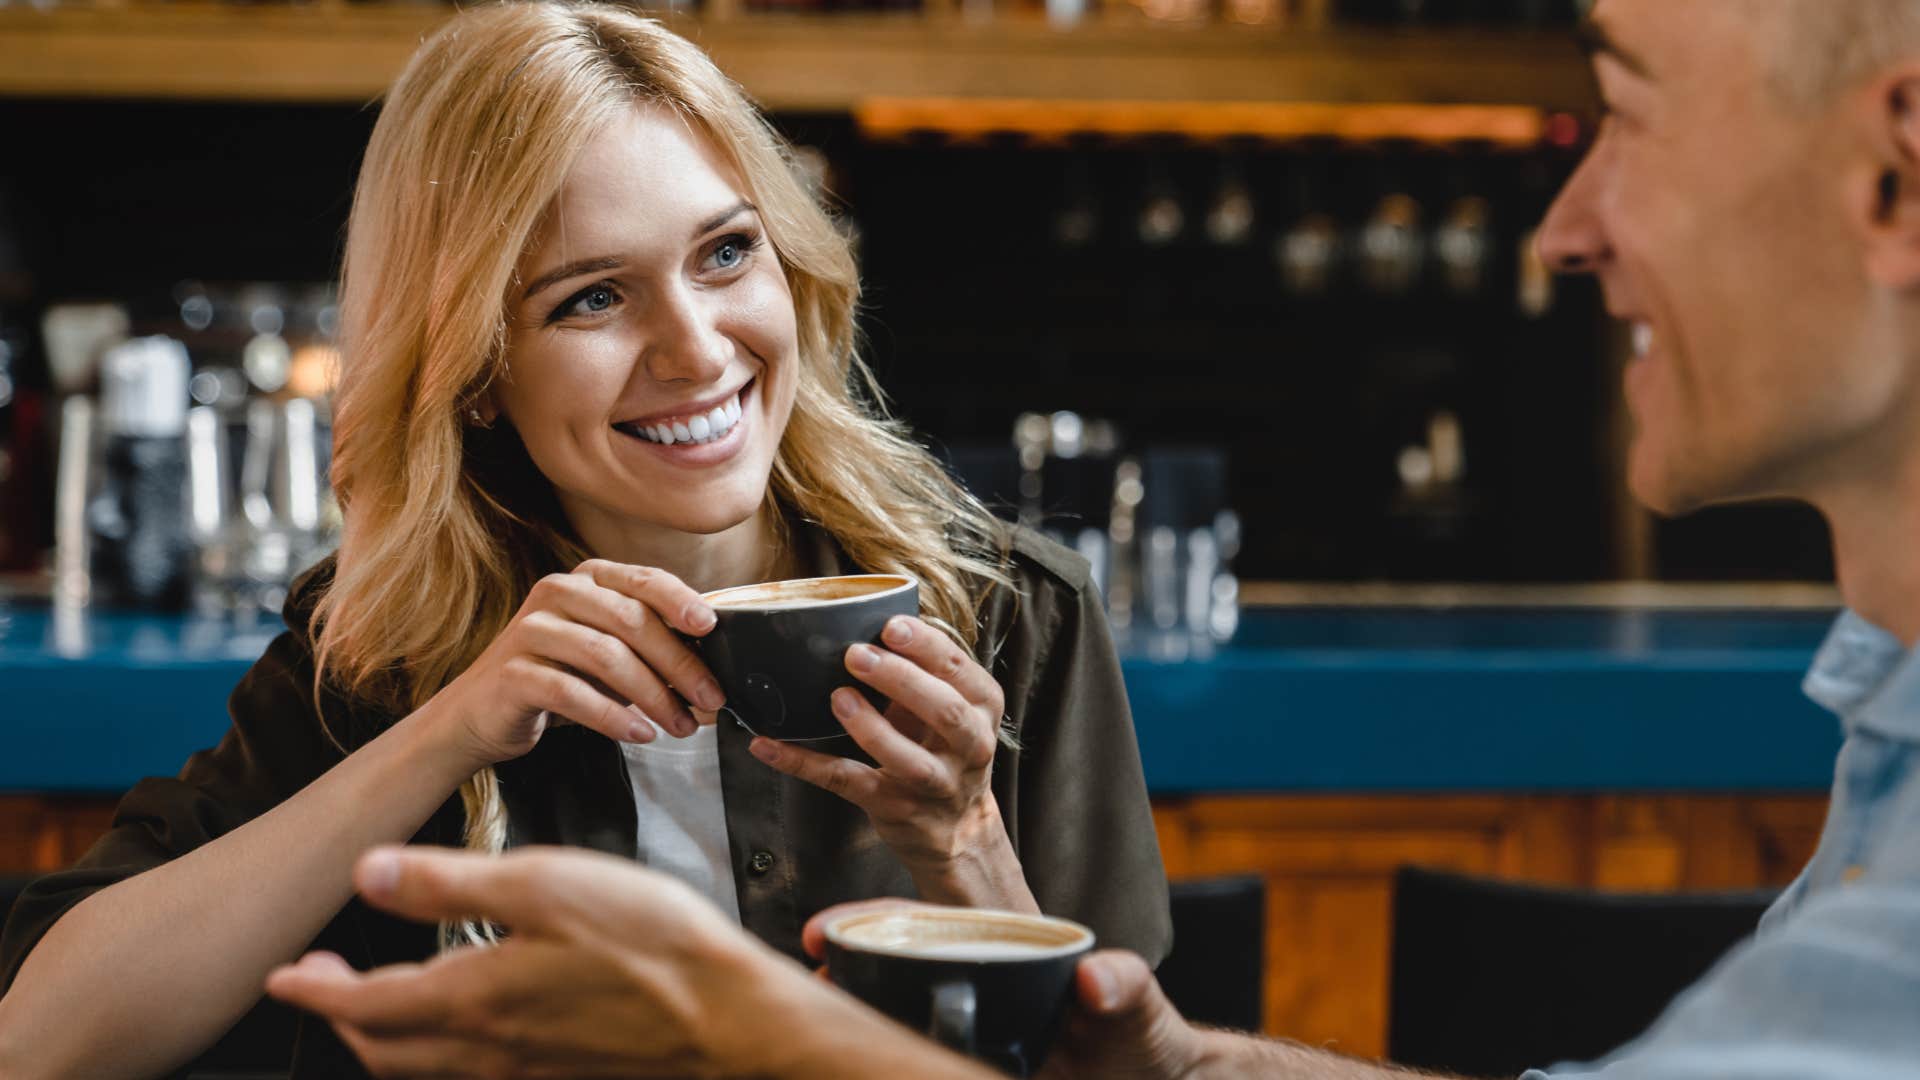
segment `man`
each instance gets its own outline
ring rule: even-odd
[[[1635,495],[1662,513],[1750,497],[1796,497],[1821,510],[1832,529],[1840,587],[1848,606],[1806,679],[1807,692],[1839,715],[1845,731],[1827,827],[1813,860],[1748,941],[1677,1001],[1647,1034],[1602,1064],[1553,1077],[1920,1077],[1920,265],[1920,0],[1598,0],[1588,32],[1608,116],[1592,150],[1542,225],[1542,253],[1562,271],[1597,274],[1614,315],[1631,323],[1635,348],[1625,387],[1637,428],[1628,466]],[[375,900],[416,915],[494,914],[528,936],[493,953],[443,959],[421,970],[355,975],[323,957],[275,975],[273,992],[336,1018],[362,1053],[400,1076],[485,1051],[493,1068],[588,1063],[565,1055],[603,1047],[612,1073],[693,1068],[800,1076],[965,1076],[970,1068],[772,960],[661,881],[626,867],[597,895],[610,910],[590,917],[559,879],[589,872],[569,857],[535,854],[485,867],[423,854],[377,853],[371,864],[401,883]],[[1065,1076],[1378,1078],[1394,1071],[1297,1046],[1192,1029],[1173,1012],[1138,959],[1099,953],[1080,968],[1081,1011],[1049,1070]],[[503,1057],[554,1013],[601,1017],[614,1008],[663,1010],[667,1022],[636,1028],[577,1024],[577,1039]],[[545,1012],[513,1016],[491,987],[541,988]],[[491,893],[518,880],[538,911],[496,909]],[[670,1036],[679,1058],[648,1057],[645,1038]],[[415,903],[412,883],[447,903]]]

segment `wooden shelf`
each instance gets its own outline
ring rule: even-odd
[[[678,24],[766,107],[776,111],[846,111],[871,98],[1018,99],[1045,101],[1157,101],[1195,104],[1281,102],[1518,104],[1547,109],[1585,109],[1593,102],[1590,82],[1571,35],[1530,32],[1378,32],[1092,23],[1066,30],[1026,21],[971,22],[953,14],[923,15],[734,16]],[[325,4],[293,7],[133,4],[124,7],[0,8],[0,96],[362,103],[378,98],[422,38],[448,16],[444,7]]]

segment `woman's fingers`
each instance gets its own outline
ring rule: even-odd
[[[716,618],[710,605],[695,591],[670,573],[654,568],[617,563],[595,559],[582,563],[573,573],[589,578],[601,586],[637,600],[662,615],[671,627],[693,636],[703,636],[715,626]]]
[[[776,770],[826,790],[863,809],[884,790],[881,774],[863,763],[824,754],[757,735],[750,743],[750,751],[760,760]]]
[[[710,711],[723,707],[726,698],[707,666],[660,612],[646,601],[604,584],[590,574],[582,571],[567,575],[556,575],[549,602],[551,609],[572,620],[590,626],[622,640],[649,668],[693,704]],[[591,562],[582,567],[595,567],[610,580],[624,580],[626,576],[612,570],[637,571],[646,569]],[[684,590],[670,575],[659,575]]]
[[[916,617],[897,616],[889,620],[883,631],[882,641],[891,651],[912,661],[929,674],[953,687],[968,701],[996,715],[1003,711],[1004,697],[1001,687],[970,653],[946,633]]]
[[[993,724],[999,712],[988,713],[984,707],[968,700],[953,684],[933,674],[908,657],[864,645],[856,645],[847,650],[846,670],[912,713],[944,741],[954,755],[969,768],[979,768],[992,760],[994,748]]]
[[[851,737],[896,781],[917,792],[939,796],[950,796],[955,786],[955,778],[951,767],[923,746],[911,739],[872,706],[863,694],[851,688],[841,688],[832,695],[833,711]]]
[[[693,732],[698,724],[679,696],[620,638],[552,612],[535,612],[522,619],[525,647],[539,657],[565,666],[604,685],[614,694],[637,706],[647,718],[683,737]],[[582,719],[567,711],[568,718],[585,723]]]
[[[502,673],[510,686],[515,686],[526,709],[545,711],[596,731],[618,741],[647,743],[655,737],[654,727],[624,702],[596,688],[588,679],[568,669],[542,662],[529,655],[509,660]]]

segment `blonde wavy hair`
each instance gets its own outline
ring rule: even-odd
[[[778,511],[819,523],[867,571],[908,573],[921,582],[922,608],[980,653],[976,613],[986,590],[1005,582],[1006,533],[885,410],[878,388],[856,351],[857,272],[847,241],[797,176],[787,144],[697,47],[646,17],[605,4],[531,0],[466,9],[421,45],[388,95],[367,149],[352,206],[342,275],[342,370],[335,401],[333,483],[345,516],[335,570],[311,617],[320,682],[399,715],[422,706],[469,665],[508,624],[537,578],[587,558],[516,438],[470,425],[470,411],[504,373],[507,299],[521,252],[577,155],[594,134],[636,103],[668,108],[705,134],[738,171],[786,274],[795,305],[800,373],[795,404],[774,464],[767,497]],[[488,768],[462,786],[468,847],[497,852],[506,842],[506,813],[494,771]]]

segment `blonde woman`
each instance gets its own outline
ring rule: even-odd
[[[344,370],[336,404],[334,477],[347,520],[341,550],[295,590],[284,633],[233,693],[231,733],[172,780],[146,780],[124,799],[114,829],[74,869],[40,882],[21,903],[0,947],[0,1075],[116,1077],[165,1073],[224,1037],[287,1041],[255,1007],[266,972],[314,945],[362,967],[428,957],[443,941],[352,900],[351,864],[371,844],[402,840],[494,850],[531,843],[571,844],[632,857],[680,877],[771,945],[797,958],[805,919],[835,902],[886,895],[1049,911],[1089,922],[1106,942],[1160,957],[1168,946],[1165,888],[1119,671],[1085,570],[1070,554],[991,520],[878,407],[853,345],[857,280],[846,244],[788,169],[782,143],[700,51],[645,18],[604,6],[527,3],[469,9],[422,46],[391,92],[368,148],[352,211],[343,275]],[[835,706],[872,763],[754,738],[713,713],[724,701],[683,634],[699,637],[714,620],[699,594],[726,585],[860,569],[918,577],[926,619],[891,624],[881,649],[851,649],[848,669],[896,702],[884,717],[853,695]],[[295,1075],[335,1077],[360,1073],[324,1024],[301,1021]]]

